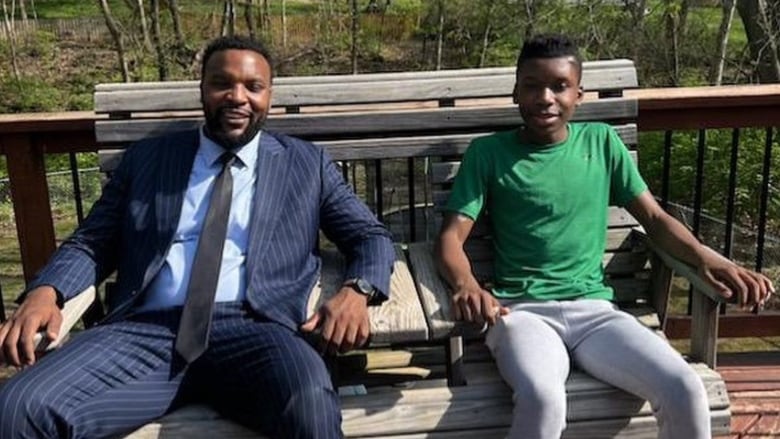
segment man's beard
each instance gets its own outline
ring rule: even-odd
[[[246,144],[257,135],[264,125],[265,119],[262,117],[250,119],[249,123],[242,133],[236,138],[230,138],[223,130],[220,122],[222,114],[226,109],[222,107],[213,112],[206,112],[206,136],[227,150],[233,150]]]

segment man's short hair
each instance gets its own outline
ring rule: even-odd
[[[271,69],[271,73],[273,77],[273,64],[270,52],[266,46],[260,41],[248,37],[240,36],[224,36],[211,40],[204,50],[201,65],[201,80],[205,75],[205,71],[207,63],[214,53],[227,50],[247,50],[255,52],[261,55],[268,63]]]
[[[533,36],[524,42],[517,60],[517,69],[519,70],[522,64],[527,60],[543,58],[544,59],[566,57],[571,57],[575,62],[581,78],[582,68],[582,60],[577,46],[571,39],[564,35],[560,34],[541,34]]]

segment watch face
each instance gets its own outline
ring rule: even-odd
[[[356,283],[356,285],[360,291],[364,294],[368,295],[372,295],[374,289],[372,285],[367,281],[363,279],[358,279]]]

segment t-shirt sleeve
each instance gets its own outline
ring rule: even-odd
[[[608,153],[610,154],[611,176],[611,187],[610,192],[611,204],[623,207],[627,205],[637,197],[649,188],[641,176],[639,172],[636,164],[627,148],[613,128],[609,127],[607,139],[608,147]]]
[[[445,207],[446,211],[462,214],[476,221],[486,202],[487,196],[487,172],[486,161],[483,155],[484,149],[480,147],[481,142],[477,139],[470,144],[464,155],[459,169],[454,181],[453,187]]]

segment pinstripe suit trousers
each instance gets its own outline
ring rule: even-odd
[[[119,322],[98,326],[82,332],[66,345],[15,376],[0,389],[0,438],[101,438],[128,432],[186,403],[204,401],[228,417],[272,437],[287,438],[341,438],[339,401],[322,358],[302,337],[282,325],[257,318],[247,305],[239,303],[218,303],[215,307],[208,351],[190,366],[184,365],[173,348],[181,309],[140,313]]]

